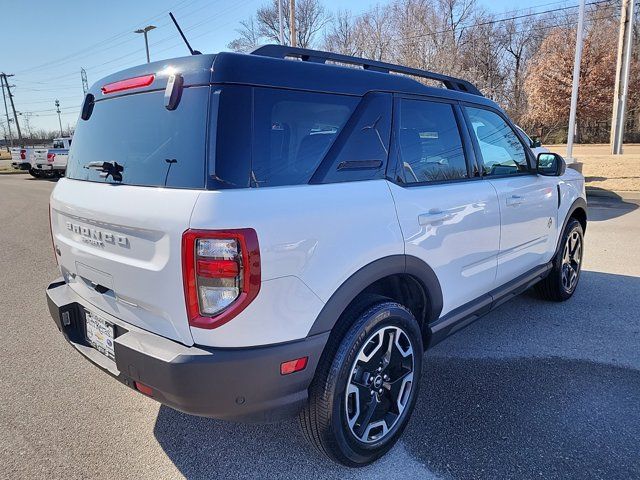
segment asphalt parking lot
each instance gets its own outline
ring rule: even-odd
[[[49,316],[43,291],[56,272],[47,220],[47,199],[55,183],[22,175],[0,175],[0,400],[0,478],[297,478],[388,478],[526,478],[627,479],[640,477],[640,215],[639,202],[590,199],[584,270],[576,296],[562,304],[544,302],[527,293],[506,304],[427,353],[417,408],[401,442],[380,463],[352,471],[325,461],[306,445],[294,421],[267,425],[241,425],[188,416],[162,406],[116,382],[83,359],[61,337]]]

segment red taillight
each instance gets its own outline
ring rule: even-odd
[[[140,88],[148,86],[152,84],[155,78],[155,74],[151,74],[147,75],[141,76],[110,83],[105,85],[101,87],[102,93],[104,94],[108,94],[126,90]]]
[[[26,160],[26,151],[25,149],[21,149],[20,152],[20,156],[21,160]]]
[[[281,375],[287,375],[299,371],[303,370],[307,367],[308,357],[307,356],[285,362],[284,361],[281,365],[280,371]]]
[[[209,278],[233,278],[239,276],[239,269],[238,262],[234,260],[207,260],[197,259],[196,272],[197,276]]]
[[[53,163],[55,159],[55,154],[51,153],[48,153],[47,156],[47,162],[49,163]]]
[[[152,397],[153,395],[153,389],[150,387],[137,381],[134,381],[134,387],[140,392],[148,396]]]
[[[183,234],[182,245],[183,278],[188,318],[191,326],[199,328],[211,329],[216,328],[230,321],[249,305],[257,295],[260,289],[261,278],[259,245],[255,229],[238,229],[224,231],[188,230]]]

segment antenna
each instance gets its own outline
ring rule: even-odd
[[[171,18],[182,38],[189,50],[192,56],[193,55],[200,55],[201,53],[200,51],[192,49],[190,45],[183,32],[174,16],[170,11],[169,14]]]

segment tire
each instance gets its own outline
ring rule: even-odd
[[[309,390],[309,399],[299,416],[302,433],[316,449],[334,461],[350,467],[360,467],[375,461],[391,449],[405,428],[415,405],[419,389],[423,352],[422,335],[416,319],[408,309],[383,297],[377,297],[373,304],[356,306],[344,314],[331,337],[317,368],[315,376]],[[388,410],[385,418],[378,418]]]
[[[29,169],[29,173],[32,177],[36,178],[40,178],[42,173],[32,168]]]
[[[553,267],[546,278],[542,280],[535,286],[535,290],[542,299],[553,301],[564,301],[571,298],[577,287],[580,276],[583,253],[584,253],[584,232],[582,226],[578,220],[571,218],[566,226],[561,239],[560,247],[553,260]]]

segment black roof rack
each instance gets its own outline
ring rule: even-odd
[[[328,61],[332,61],[361,67],[366,70],[387,73],[397,73],[420,77],[441,82],[447,89],[459,91],[481,96],[483,95],[472,83],[462,79],[432,72],[383,62],[334,53],[308,49],[292,47],[274,44],[271,44],[259,47],[251,52],[250,54],[283,59],[288,57],[297,58],[303,61],[318,63],[325,63]]]

